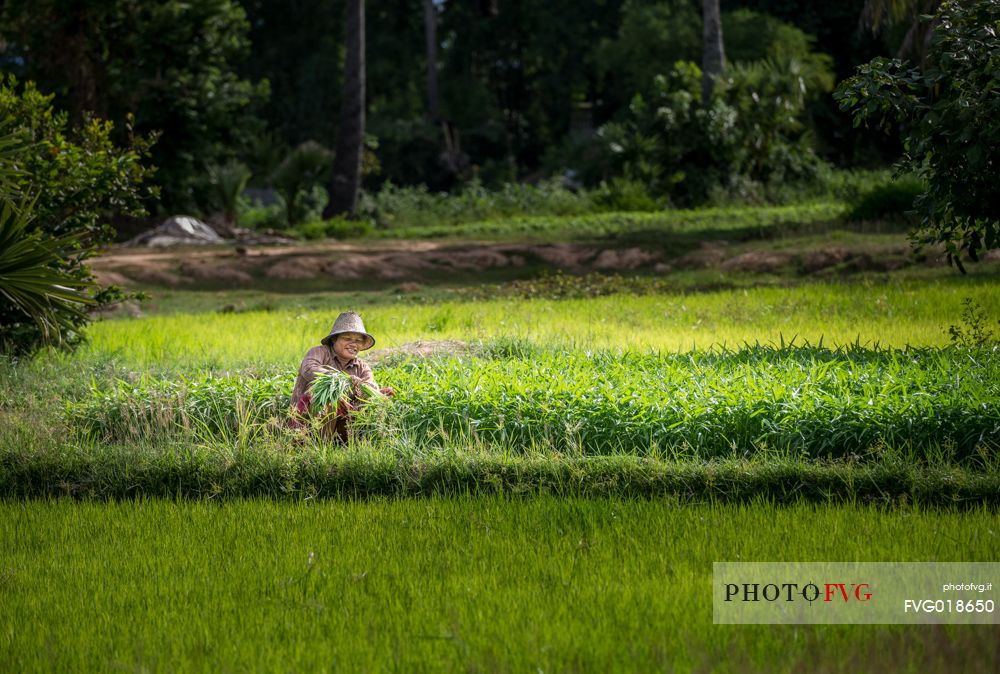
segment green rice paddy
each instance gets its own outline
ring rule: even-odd
[[[984,509],[960,512],[828,505],[775,507],[768,504],[682,506],[665,500],[496,497],[278,503],[264,500],[177,502],[158,500],[79,503],[67,501],[0,502],[0,672],[125,671],[159,672],[280,671],[556,672],[659,671],[696,672],[993,672],[1000,655],[997,626],[713,626],[710,587],[713,561],[830,560],[901,561],[1000,561],[1000,518]]]
[[[500,336],[520,338],[539,345],[554,344],[583,349],[675,352],[721,345],[736,349],[746,343],[808,342],[832,347],[856,343],[867,346],[941,346],[949,343],[947,328],[958,320],[964,298],[974,299],[988,315],[1000,315],[1000,296],[991,277],[963,278],[942,270],[941,277],[928,281],[844,283],[819,283],[790,288],[758,288],[672,295],[617,295],[587,299],[549,300],[494,300],[416,305],[405,301],[363,309],[366,327],[379,337],[378,348],[391,347],[417,340],[440,339],[486,340]],[[130,366],[148,368],[232,368],[260,364],[278,364],[291,370],[296,367],[304,352],[324,335],[340,307],[325,311],[289,310],[161,315],[135,320],[112,320],[95,324],[90,331],[92,342],[82,356],[117,360]]]
[[[460,340],[465,348],[434,358],[387,354],[374,367],[378,383],[398,390],[393,402],[358,416],[352,443],[340,447],[283,425],[295,369],[342,309],[340,293],[266,311],[173,313],[95,323],[81,351],[0,363],[0,672],[361,671],[994,672],[1000,657],[1000,631],[994,626],[714,626],[711,621],[711,568],[714,561],[1000,561],[1000,353],[992,343],[970,348],[948,345],[967,298],[992,322],[1000,313],[996,275],[928,270],[918,275],[706,291],[623,293],[588,298],[413,302],[353,294],[380,349],[422,340]],[[819,209],[811,216],[770,212],[762,216],[770,227],[828,217]],[[712,228],[727,216],[716,213],[678,229]]]

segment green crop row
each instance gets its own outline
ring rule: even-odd
[[[691,459],[745,456],[773,451],[817,458],[863,457],[871,453],[905,451],[929,461],[994,461],[1000,441],[1000,350],[888,349],[748,346],[739,350],[694,351],[684,354],[643,354],[544,349],[514,342],[482,351],[486,357],[435,359],[397,359],[376,369],[379,383],[395,388],[398,395],[390,406],[378,406],[375,414],[360,413],[358,426],[397,441],[426,446],[466,441],[510,448],[584,455],[628,454]],[[92,438],[123,441],[187,428],[211,437],[246,437],[249,429],[268,424],[287,410],[292,373],[245,378],[208,376],[176,380],[116,380],[107,388],[96,386],[81,399],[67,403],[66,414],[71,426]]]
[[[729,456],[773,450],[817,457],[843,457],[877,450],[906,449],[925,457],[969,458],[976,454],[990,456],[1000,447],[1000,351],[982,350],[973,355],[959,350],[882,351],[859,349],[834,351],[816,348],[777,349],[757,346],[735,351],[665,355],[553,352],[544,357],[464,363],[416,361],[386,372],[383,378],[400,391],[398,409],[403,427],[417,433],[468,436],[512,446],[543,445],[559,451],[586,454],[660,454],[689,458]]]
[[[732,207],[689,210],[667,210],[652,212],[618,212],[560,216],[556,215],[518,216],[452,224],[393,228],[379,231],[373,235],[389,238],[435,238],[458,237],[496,238],[566,235],[576,238],[602,237],[635,232],[650,232],[723,231],[732,232],[744,230],[762,237],[770,230],[780,227],[792,227],[799,229],[806,225],[835,221],[843,215],[846,206],[839,202],[820,202],[809,204],[758,208]]]

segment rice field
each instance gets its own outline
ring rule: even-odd
[[[949,344],[948,327],[959,320],[965,298],[971,298],[989,315],[1000,315],[1000,295],[991,277],[963,278],[954,273],[931,280],[812,284],[790,288],[754,288],[698,293],[637,296],[624,294],[586,299],[493,300],[415,305],[406,301],[361,308],[368,330],[378,336],[378,348],[392,347],[418,340],[438,339],[487,340],[498,337],[523,339],[538,345],[554,344],[579,349],[674,352],[722,346],[735,349],[747,343],[778,344],[792,341],[832,347],[855,344],[872,347],[939,346]],[[347,307],[331,307],[330,311],[289,310],[161,315],[134,320],[109,320],[91,326],[91,344],[81,354],[84,359],[115,360],[136,368],[225,369],[256,365],[279,365],[293,370],[304,352],[324,336],[337,312]]]
[[[1000,297],[992,276],[929,275],[923,278],[804,283],[797,286],[565,299],[499,299],[339,306],[331,294],[328,309],[183,313],[101,321],[89,328],[89,343],[75,354],[0,363],[0,672],[169,671],[364,671],[993,672],[1000,657],[998,626],[714,626],[711,621],[711,564],[716,561],[1000,561],[1000,353],[994,345],[951,347],[948,332],[970,298],[987,318],[1000,317]],[[380,349],[422,340],[460,340],[463,350],[427,359],[392,353],[376,360],[375,378],[398,393],[388,404],[368,407],[355,418],[355,436],[345,447],[288,428],[284,422],[296,367],[342,309],[359,308]]]
[[[177,502],[145,499],[107,502],[0,501],[0,672],[187,671],[605,672],[609,671],[752,672],[993,672],[1000,657],[999,626],[713,626],[710,588],[713,560],[1000,561],[1000,518],[985,508],[961,512],[829,505],[776,507],[766,504],[684,506],[661,500],[494,496],[362,501],[310,501],[290,504],[259,500]]]

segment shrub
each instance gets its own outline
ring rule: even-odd
[[[242,194],[252,175],[250,169],[243,163],[234,160],[222,165],[215,165],[209,168],[208,177],[208,189],[207,202],[208,208],[222,214],[227,225],[234,225],[238,223]]]
[[[284,229],[287,225],[287,219],[285,201],[279,194],[272,204],[263,204],[256,202],[249,204],[241,203],[238,219],[242,226],[252,229]]]
[[[325,179],[333,160],[333,153],[318,143],[311,141],[306,141],[294,149],[279,166],[272,177],[275,188],[282,197],[286,206],[287,226],[293,226],[320,215],[326,203],[327,195],[321,184]]]
[[[853,112],[855,126],[872,121],[887,129],[893,122],[901,125],[906,153],[900,166],[926,181],[926,190],[915,204],[922,216],[921,226],[910,237],[917,246],[944,243],[949,263],[955,263],[964,274],[961,255],[964,250],[974,262],[980,251],[1000,247],[1000,201],[995,196],[1000,164],[1000,120],[996,90],[997,64],[1000,60],[1000,44],[995,33],[1000,21],[1000,0],[976,0],[972,2],[943,2],[936,19],[935,37],[928,51],[929,68],[922,72],[897,59],[878,58],[863,66],[835,92],[842,108]]]
[[[534,185],[515,183],[507,183],[497,190],[489,190],[477,181],[472,181],[457,193],[432,192],[425,186],[399,187],[387,182],[378,193],[363,193],[359,202],[358,214],[373,221],[383,228],[436,226],[521,215],[573,215],[604,209],[589,193],[570,190],[560,179],[550,179]]]
[[[847,217],[854,221],[900,218],[912,216],[914,212],[916,199],[926,191],[927,185],[918,178],[911,176],[877,185],[855,198]]]
[[[95,300],[84,292],[91,284],[64,270],[66,260],[80,245],[80,235],[74,234],[52,237],[39,230],[28,231],[27,226],[31,218],[31,203],[15,208],[8,200],[0,199],[0,295],[5,301],[0,310],[0,351],[11,353],[27,351],[40,342],[71,343],[76,339],[78,326],[86,322],[85,308]]]
[[[960,348],[974,348],[987,346],[998,342],[997,336],[994,332],[991,320],[987,317],[985,309],[971,298],[967,297],[963,299],[963,309],[960,324],[949,326],[947,331],[953,345]]]
[[[7,126],[12,133],[21,134],[31,142],[20,145],[16,154],[9,159],[20,171],[11,184],[15,193],[38,195],[34,205],[34,219],[29,229],[40,228],[55,236],[77,231],[97,246],[112,242],[114,233],[108,222],[108,214],[145,215],[143,200],[156,196],[156,190],[147,186],[154,170],[142,164],[152,144],[152,139],[132,136],[128,144],[120,147],[113,144],[110,138],[114,126],[109,122],[93,118],[76,128],[69,128],[67,114],[52,109],[52,95],[43,95],[30,81],[20,85],[15,78],[0,76],[0,115],[9,120]]]
[[[606,177],[619,176],[646,184],[653,195],[666,197],[676,204],[686,206],[705,203],[718,189],[748,191],[755,184],[811,179],[818,174],[822,165],[812,150],[804,123],[807,88],[799,65],[794,61],[783,63],[775,59],[730,66],[707,105],[700,100],[701,71],[694,63],[678,62],[667,76],[658,76],[645,96],[636,95],[623,121],[610,123],[600,129],[595,138],[603,147],[603,154],[597,158]]]
[[[601,206],[604,210],[615,211],[655,211],[660,209],[665,205],[650,195],[649,190],[643,182],[621,178],[614,178],[608,182],[603,182],[594,190],[593,197],[595,203]]]
[[[5,226],[12,249],[6,250],[4,260],[11,270],[20,266],[20,280],[4,279],[5,288],[33,277],[32,288],[39,298],[36,302],[14,301],[8,291],[0,316],[0,331],[5,350],[30,352],[52,341],[68,347],[77,344],[89,316],[81,307],[86,302],[101,307],[125,297],[116,287],[97,289],[84,262],[103,245],[111,242],[114,232],[107,220],[111,214],[144,215],[142,199],[156,193],[144,185],[153,172],[141,163],[150,145],[150,140],[134,137],[122,148],[110,141],[111,123],[92,118],[78,128],[69,129],[66,115],[51,109],[51,96],[42,95],[30,82],[20,86],[13,77],[0,78],[0,126],[5,132],[2,157],[3,195],[10,203],[31,204],[20,208],[20,225],[10,210]],[[82,290],[88,289],[85,302]]]

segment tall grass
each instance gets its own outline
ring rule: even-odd
[[[229,438],[246,429],[266,423],[271,419],[285,414],[288,408],[290,389],[287,376],[275,375],[258,378],[251,376],[195,376],[167,379],[140,376],[137,380],[117,379],[108,388],[92,383],[88,396],[78,401],[67,401],[66,409],[75,426],[94,439],[101,441],[147,440],[157,436],[182,431],[190,431],[202,437]]]
[[[63,501],[0,502],[0,672],[425,671],[569,671],[858,672],[993,672],[1000,653],[995,624],[964,627],[843,625],[713,626],[711,595],[712,561],[738,561],[1000,561],[996,539],[1000,519],[985,508],[962,512],[797,505],[776,509],[767,504],[683,506],[664,500],[487,497],[473,498],[276,503],[266,500],[185,503],[133,500],[97,504]]]

